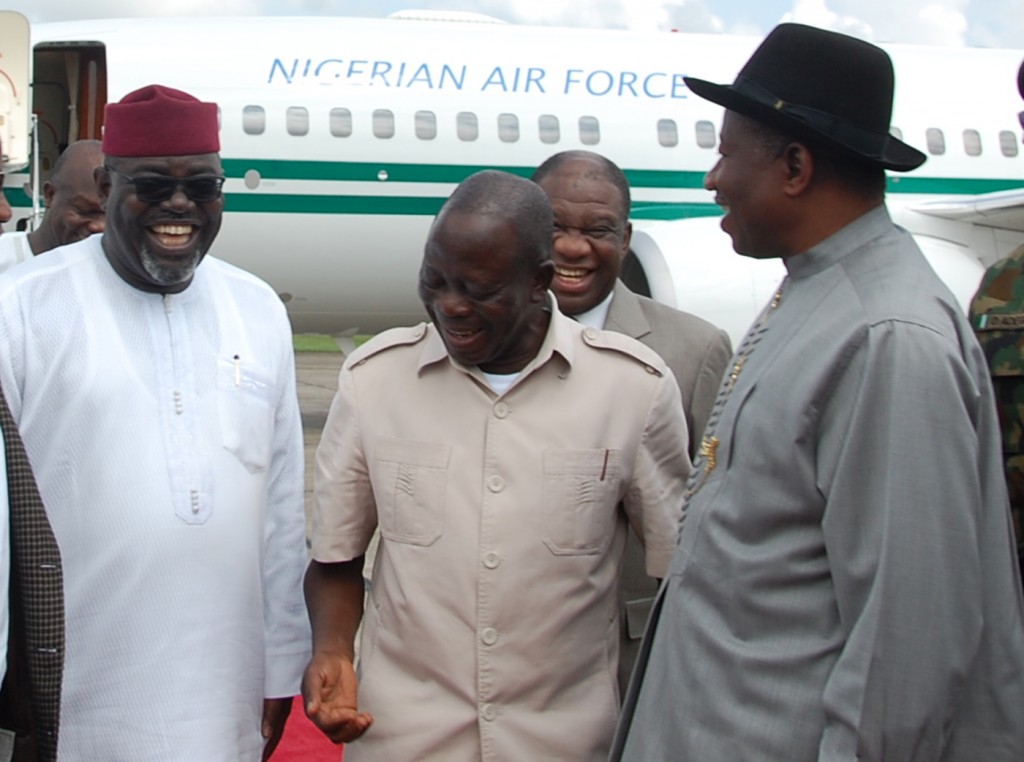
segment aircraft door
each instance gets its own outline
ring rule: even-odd
[[[107,92],[107,74],[105,50],[103,44],[92,42],[48,43],[35,46],[34,56],[33,109],[39,119],[39,164],[42,176],[45,180],[58,156],[70,143],[83,139],[102,139],[103,114]]]
[[[29,23],[21,13],[3,10],[0,14],[0,139],[2,146],[4,171],[9,172],[28,166],[30,153],[29,54],[30,44]]]

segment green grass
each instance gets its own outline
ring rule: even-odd
[[[336,342],[330,335],[313,333],[293,334],[293,344],[295,352],[339,352],[340,350]],[[372,335],[356,335],[353,339],[356,346],[360,345],[369,339]]]

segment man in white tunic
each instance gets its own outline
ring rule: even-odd
[[[264,282],[206,254],[220,227],[223,202],[216,106],[170,88],[149,85],[106,107],[104,145],[107,162],[97,176],[107,215],[107,232],[44,254],[0,280],[0,380],[26,445],[64,559],[68,638],[58,754],[65,760],[257,760],[277,743],[310,648],[300,583],[305,561],[301,427],[296,393],[290,327],[281,302]]]
[[[730,87],[688,78],[693,92],[725,106],[719,160],[705,180],[726,212],[722,224],[740,255],[782,258],[789,275],[735,353],[710,418],[688,490],[678,547],[656,602],[618,729],[612,759],[654,762],[661,760],[861,760],[1018,762],[1024,758],[1024,620],[1002,466],[998,425],[985,359],[957,302],[928,265],[911,236],[891,223],[884,205],[885,168],[905,172],[923,163],[924,155],[889,135],[894,74],[887,54],[872,45],[827,31],[786,23],[771,33]]]

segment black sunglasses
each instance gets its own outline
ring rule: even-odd
[[[106,166],[107,171],[120,176],[134,187],[135,195],[142,201],[148,203],[160,203],[171,198],[179,187],[184,191],[185,195],[195,203],[209,203],[219,198],[226,177],[212,175],[198,175],[182,178],[166,176],[145,176],[137,177],[128,175]]]

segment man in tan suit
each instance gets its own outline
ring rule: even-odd
[[[616,685],[617,591],[627,520],[646,541],[647,572],[661,577],[664,554],[673,552],[683,487],[689,471],[686,424],[677,388],[659,355],[627,336],[582,326],[559,312],[550,293],[552,221],[549,199],[534,183],[507,173],[485,170],[460,183],[431,227],[420,271],[419,293],[433,324],[389,330],[363,345],[345,361],[317,454],[312,556],[305,583],[315,651],[303,685],[307,714],[335,742],[354,742],[344,750],[348,760],[491,759],[604,761],[618,710]],[[381,535],[364,620],[362,559],[376,527]],[[355,630],[362,621],[358,701],[353,662]],[[629,391],[610,401],[603,385]]]
[[[620,168],[604,156],[586,151],[565,151],[548,158],[531,177],[548,194],[554,214],[553,258],[556,272],[551,285],[562,311],[583,324],[631,336],[656,351],[673,372],[680,389],[690,437],[690,457],[695,456],[724,371],[732,354],[728,334],[705,320],[633,293],[618,277],[629,249],[632,229],[629,216],[631,202],[628,181]],[[642,547],[631,532],[627,542],[620,593],[622,599],[619,672],[620,690],[625,689],[658,583],[644,573]]]

